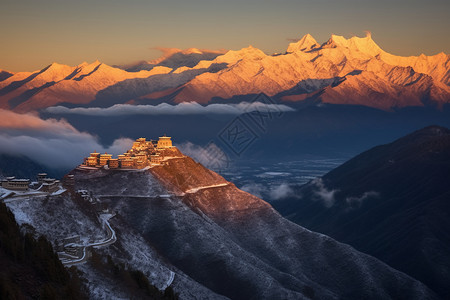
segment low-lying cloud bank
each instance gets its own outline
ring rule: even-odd
[[[293,188],[287,183],[283,183],[276,185],[268,186],[258,183],[250,183],[243,185],[240,189],[260,198],[270,201],[275,201],[283,199],[290,197],[300,198],[301,197],[295,194]]]
[[[374,191],[368,191],[359,196],[347,197],[346,200],[347,204],[351,205],[352,206],[360,206],[362,203],[363,202],[370,198],[376,198],[380,196],[380,195],[378,192]]]
[[[330,189],[326,187],[324,182],[320,177],[311,181],[309,184],[312,185],[315,198],[312,199],[316,200],[321,201],[326,208],[330,208],[336,204],[336,194],[341,190],[335,189]],[[381,195],[375,191],[369,191],[357,196],[351,196],[345,198],[345,203],[348,207],[348,209],[352,209],[360,207],[363,202],[369,199],[377,198]]]
[[[268,187],[264,186],[263,184],[257,183],[249,183],[240,187],[240,189],[257,197],[263,199],[264,197],[268,192]]]
[[[119,154],[130,148],[132,144],[132,140],[127,138],[116,139],[109,147],[102,146],[98,141],[97,137],[85,132],[80,132],[65,120],[58,120],[52,119],[44,120],[33,114],[19,114],[11,111],[0,109],[0,153],[16,155],[24,155],[41,164],[53,169],[72,168],[81,163],[83,157],[87,156],[93,150],[115,154]]]
[[[295,111],[295,109],[283,104],[268,104],[260,102],[243,102],[236,104],[211,104],[203,106],[195,102],[183,102],[183,103],[172,105],[166,103],[162,103],[157,105],[139,105],[117,104],[107,108],[101,108],[97,107],[91,108],[83,108],[79,107],[75,108],[70,108],[59,106],[46,108],[46,112],[54,114],[74,114],[94,116],[111,116],[134,115],[181,115],[204,114],[219,114],[238,115],[249,112],[256,111],[260,111],[263,113],[272,112],[274,113],[289,112]]]
[[[215,143],[211,142],[205,146],[201,146],[194,144],[190,142],[184,142],[186,143],[176,144],[177,148],[184,154],[190,157],[204,166],[209,169],[220,171],[229,167],[230,163],[229,158],[226,153],[221,150]]]
[[[232,163],[226,153],[220,149],[217,145],[212,142],[203,147],[190,142],[186,142],[176,145],[181,152],[189,156],[207,168],[220,172],[225,170],[232,165]],[[297,197],[294,192],[293,188],[287,183],[284,182],[280,184],[269,186],[257,183],[250,183],[243,185],[240,189],[260,198],[270,201],[274,201],[287,198],[288,197]],[[286,174],[279,172],[265,172],[271,175],[281,175]]]
[[[312,179],[311,183],[314,187],[314,192],[318,200],[322,201],[323,205],[328,208],[332,207],[335,203],[336,199],[335,198],[335,194],[340,190],[332,189],[328,189],[325,185],[322,179],[323,178],[317,178],[313,180]]]

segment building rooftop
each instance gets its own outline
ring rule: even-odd
[[[88,167],[103,168],[103,166],[108,165],[110,160],[113,164],[114,168],[120,168],[124,166],[127,168],[142,168],[142,165],[149,166],[158,162],[165,156],[164,149],[173,148],[171,137],[170,137],[165,134],[160,137],[158,141],[151,140],[147,140],[143,137],[136,139],[130,149],[114,158],[112,154],[104,153],[106,154],[101,154],[96,151],[92,152],[90,157],[85,158],[82,166],[88,168]]]

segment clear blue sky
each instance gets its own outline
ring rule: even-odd
[[[281,0],[274,1],[256,0],[194,0],[167,0],[163,1],[135,0],[122,1],[112,0],[71,1],[59,0],[0,0],[0,69],[15,71],[32,71],[43,67],[54,61],[75,66],[84,61],[90,62],[97,59],[108,64],[120,64],[139,60],[156,58],[159,54],[153,47],[199,48],[218,49],[239,49],[250,44],[268,53],[281,52],[286,49],[290,39],[298,38],[307,33],[312,34],[320,43],[326,41],[332,33],[349,37],[353,35],[363,36],[365,30],[371,31],[373,39],[385,50],[394,54],[403,55],[435,54],[441,52],[450,53],[450,0],[408,0],[375,1],[355,0],[313,0],[309,1]]]

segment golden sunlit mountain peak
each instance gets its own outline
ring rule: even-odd
[[[370,55],[371,56],[375,56],[379,54],[384,52],[373,40],[370,32],[367,32],[366,37],[360,37],[354,36],[348,39],[342,36],[332,34],[330,39],[322,45],[322,48],[333,48],[340,47]]]
[[[423,55],[406,57],[396,56],[383,51],[372,39],[371,33],[367,33],[365,37],[345,37],[333,34],[329,40],[320,46],[310,34],[306,34],[298,41],[290,44],[285,54],[267,55],[258,48],[251,46],[223,53],[193,48],[182,50],[175,48],[160,48],[165,54],[153,63],[143,62],[124,67],[112,67],[97,61],[72,67],[55,63],[37,72],[29,73],[5,74],[0,82],[1,99],[0,106],[18,111],[27,111],[44,108],[61,103],[95,105],[99,101],[105,105],[140,102],[144,99],[154,99],[166,97],[167,101],[208,103],[215,98],[227,99],[261,93],[289,102],[310,99],[337,104],[357,104],[388,110],[393,107],[426,105],[423,100],[434,102],[439,106],[449,102],[450,89],[449,56],[443,53],[432,56]],[[38,91],[32,93],[27,90]]]
[[[290,43],[286,52],[290,53],[298,51],[309,51],[315,48],[319,47],[319,45],[315,39],[309,34],[305,34],[301,39],[296,42],[292,43]]]

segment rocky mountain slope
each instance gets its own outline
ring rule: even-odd
[[[323,233],[373,256],[425,283],[445,298],[450,292],[448,284],[450,277],[450,234],[450,225],[448,217],[450,213],[450,189],[448,183],[450,172],[450,130],[436,126],[430,126],[406,136],[392,143],[376,147],[359,155],[320,178],[302,187],[296,193],[300,196],[287,200],[274,203],[275,207],[289,219],[309,229]]]
[[[214,59],[218,56],[225,53],[225,50],[207,50],[203,49],[191,48],[183,50],[175,48],[162,48],[160,47],[156,49],[164,53],[162,56],[156,59],[148,61],[141,61],[134,63],[117,67],[125,70],[131,72],[137,72],[143,70],[150,70],[157,66],[162,66],[174,69],[178,69],[180,67],[186,67],[191,68],[197,65],[201,61],[209,61]]]
[[[13,73],[3,70],[0,69],[0,81],[1,81],[5,80],[13,75]]]
[[[21,72],[11,75],[5,74],[0,82],[0,107],[23,112],[41,109],[56,105],[87,106],[109,106],[119,103],[158,103],[162,101],[177,103],[191,101],[204,104],[217,101],[235,101],[250,100],[257,94],[264,93],[278,100],[295,105],[299,103],[325,103],[361,105],[387,110],[400,107],[432,105],[439,107],[450,101],[450,56],[443,53],[432,56],[399,57],[385,52],[374,42],[369,34],[364,38],[354,37],[348,39],[334,35],[320,46],[309,34],[295,43],[291,43],[283,55],[267,55],[260,50],[250,46],[237,51],[226,52],[199,50],[194,48],[185,50],[167,50],[163,57],[152,62],[144,62],[122,67],[126,70],[108,66],[99,62],[90,64],[84,63],[76,67],[54,64],[35,72]]]
[[[117,241],[109,246],[96,249],[102,258],[110,256],[115,262],[122,262],[143,272],[150,282],[162,290],[169,285],[183,299],[203,298],[266,299],[437,299],[436,295],[420,282],[388,266],[376,259],[324,235],[312,232],[283,218],[266,202],[239,189],[216,173],[205,168],[188,157],[183,155],[175,149],[171,150],[171,158],[165,160],[163,165],[153,167],[148,170],[132,170],[76,169],[71,172],[75,179],[75,187],[62,195],[37,198],[8,199],[7,204],[23,226],[28,223],[40,234],[45,234],[51,240],[75,234],[81,235],[81,241],[98,240],[102,232],[101,220],[96,216],[96,211],[107,211],[115,215],[109,222],[116,233]],[[83,278],[88,278],[87,289],[97,297],[110,297],[121,293],[120,285],[115,286],[98,274],[95,263],[91,261],[77,266]],[[76,190],[87,190],[90,201],[84,200],[77,196]]]
[[[25,234],[16,223],[14,215],[7,208],[4,203],[0,203],[0,273],[0,299],[26,299],[49,298],[80,299],[85,299],[86,297],[82,290],[79,278],[74,270],[66,270],[53,251],[52,246],[49,241],[42,236],[36,239],[29,233]]]
[[[7,154],[0,154],[0,178],[14,176],[17,178],[32,178],[34,179],[37,174],[41,172],[48,172],[48,170],[39,164],[26,157]],[[53,176],[55,175],[52,171],[49,176]]]
[[[58,195],[30,195],[26,197],[10,197],[4,200],[9,209],[13,212],[16,220],[23,228],[37,236],[43,235],[49,238],[56,250],[64,239],[75,236],[80,236],[80,246],[105,239],[106,232],[98,213],[111,207],[104,197],[105,193],[110,196],[116,195],[116,199],[125,199],[122,201],[136,201],[136,208],[139,208],[143,201],[158,201],[160,195],[168,194],[156,179],[137,173],[120,172],[115,174],[100,171],[93,174],[79,173],[77,179],[79,186],[88,187],[92,186],[99,189],[95,196],[93,187],[89,189],[88,196],[84,198],[72,190]],[[127,282],[122,282],[106,271],[113,265],[126,265],[128,269],[140,270],[152,284],[163,292],[172,275],[176,273],[176,281],[171,285],[183,299],[192,299],[195,294],[197,298],[214,299],[222,298],[196,282],[174,267],[161,256],[152,245],[123,218],[122,213],[116,212],[116,216],[109,221],[117,234],[117,241],[106,247],[97,247],[93,253],[88,252],[87,256],[93,256],[84,263],[74,264],[83,282],[83,289],[87,291],[91,299],[127,298],[131,296]],[[127,187],[116,183],[121,182],[128,182]],[[107,260],[109,255],[113,261]]]
[[[24,216],[14,204],[8,204],[14,209],[14,214],[6,208],[5,203],[0,203],[0,221],[2,225],[0,229],[0,266],[0,298],[5,299],[95,299],[118,298],[159,299],[177,299],[171,288],[161,291],[149,282],[147,277],[141,272],[112,260],[111,256],[106,255],[102,256],[95,250],[89,253],[90,259],[89,263],[75,267],[65,268],[56,254],[52,245],[44,236],[42,230],[46,226],[52,225],[55,230],[67,228],[64,224],[77,225],[86,220],[86,215],[74,210],[73,203],[65,207],[68,203],[67,198],[49,196],[44,203],[35,198],[31,202],[32,206],[38,204],[45,209],[38,214],[45,220],[27,220],[35,223],[35,229],[19,218]],[[47,208],[55,205],[54,200],[58,201],[59,210],[53,208],[51,215],[54,221],[64,221],[63,224],[49,223],[45,218],[49,217]],[[64,207],[73,214],[77,214],[78,222],[65,218],[60,214]],[[32,210],[28,209],[28,216],[36,217]],[[71,228],[70,232],[79,232],[81,228]],[[45,236],[58,237],[46,231]],[[39,238],[34,238],[35,230],[38,230]],[[17,217],[22,226],[18,226],[16,222]],[[97,227],[90,221],[90,226]],[[52,202],[50,206],[48,202]]]

